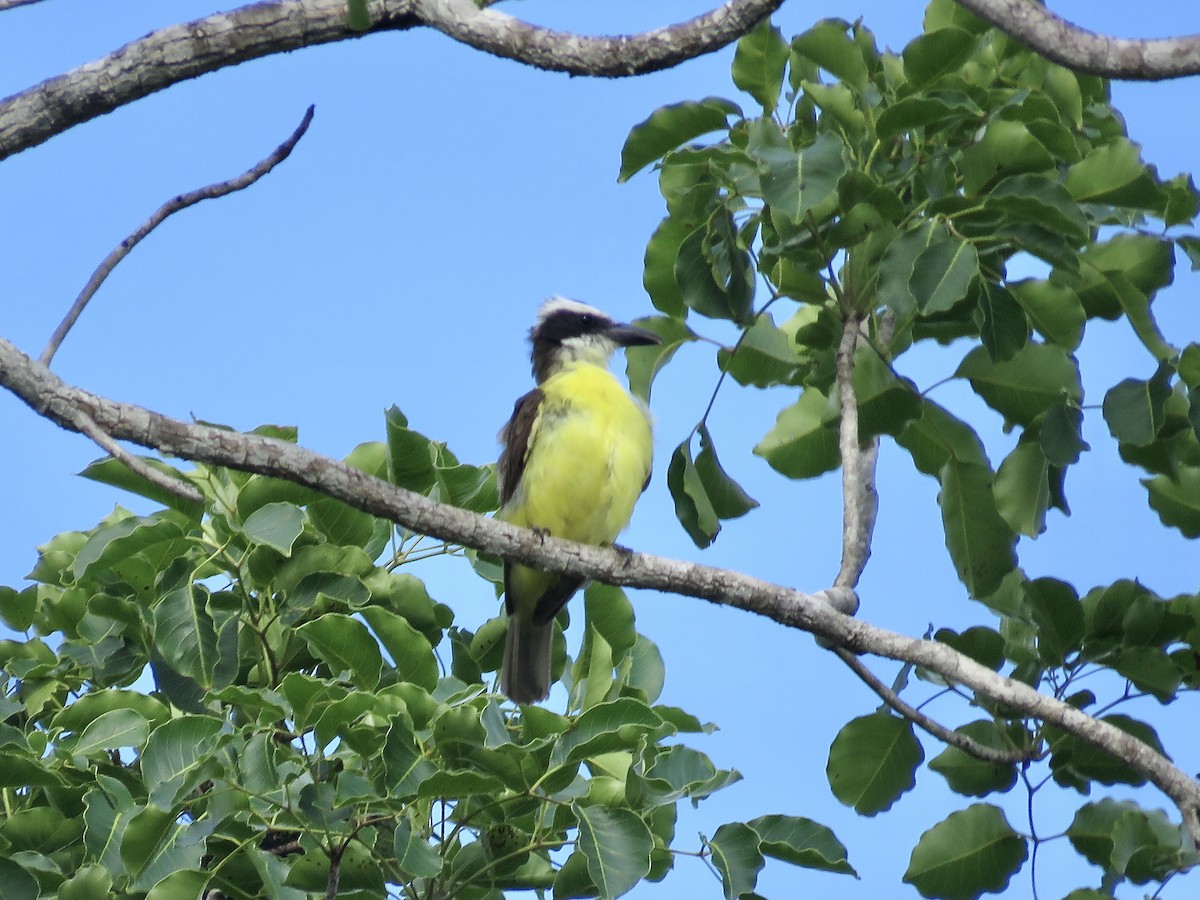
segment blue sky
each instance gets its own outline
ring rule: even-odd
[[[431,31],[380,35],[265,59],[182,84],[55,138],[0,165],[1,266],[0,333],[35,357],[98,261],[167,197],[241,172],[290,133],[309,104],[316,104],[314,124],[291,158],[250,190],[187,210],[156,230],[111,276],[60,350],[53,367],[69,382],[181,418],[192,416],[248,429],[265,422],[297,424],[304,445],[339,458],[361,441],[383,439],[383,409],[397,403],[417,429],[447,442],[462,460],[480,463],[496,457],[496,432],[530,379],[523,336],[542,297],[557,293],[584,299],[626,319],[652,312],[640,282],[644,244],[664,212],[652,173],[616,184],[620,149],[629,128],[661,104],[735,92],[728,75],[731,49],[649,77],[617,81],[571,78],[488,57]],[[695,745],[746,780],[680,816],[678,847],[696,849],[695,833],[770,812],[805,815],[832,827],[847,846],[861,881],[770,864],[760,878],[760,893],[780,899],[805,890],[827,898],[918,896],[899,882],[915,839],[961,802],[928,770],[890,813],[862,820],[830,796],[824,773],[827,749],[842,722],[875,709],[876,697],[806,635],[700,601],[636,591],[639,629],[661,647],[669,673],[664,699],[722,727]],[[711,549],[697,552],[676,523],[664,480],[667,456],[703,411],[716,378],[709,347],[687,347],[654,387],[658,473],[622,542],[639,550],[726,566],[809,591],[829,585],[838,566],[841,512],[836,478],[789,483],[749,453],[793,395],[725,386],[710,422],[723,463],[763,507],[727,526]],[[1019,547],[1030,576],[1056,575],[1080,589],[1135,576],[1164,596],[1198,589],[1200,553],[1149,511],[1136,473],[1121,466],[1098,411],[1084,423],[1092,450],[1068,477],[1072,517],[1051,513],[1048,533]],[[873,556],[861,585],[864,618],[912,636],[930,627],[993,623],[984,609],[966,600],[943,547],[934,481],[913,471],[907,454],[885,441],[879,468],[881,509]],[[88,440],[58,430],[8,395],[0,396],[4,516],[0,523],[0,583],[18,585],[36,558],[34,546],[60,531],[90,526],[118,503],[141,509],[133,499],[73,476],[100,453]],[[205,3],[49,1],[0,14],[0,95],[98,57],[157,27],[214,11]],[[1200,78],[1164,84],[1117,84],[1113,95],[1145,153],[1165,177],[1196,169],[1200,145]],[[631,32],[695,16],[708,1],[529,0],[500,7],[534,22],[592,32]],[[790,1],[775,20],[789,37],[825,16],[862,17],[884,47],[898,50],[920,30],[921,3]],[[1092,29],[1136,38],[1200,31],[1200,11],[1182,22],[1179,3],[1078,3],[1051,6]],[[1154,366],[1124,324],[1090,323],[1081,359],[1089,403],[1124,376],[1149,377]],[[494,614],[491,592],[459,563],[444,560],[419,573],[469,628]],[[1128,711],[1152,719],[1185,772],[1200,771],[1200,704],[1195,695],[1165,711],[1150,700]],[[1162,330],[1178,345],[1199,339],[1198,278],[1183,266],[1155,304]],[[1062,841],[1043,848],[1038,875],[1044,898],[1099,879]],[[638,887],[636,898],[718,897],[721,889],[700,862],[682,857],[664,884]],[[968,389],[951,383],[933,396],[979,426],[995,465],[1013,442]],[[924,388],[952,372],[962,350],[906,356],[900,369]],[[1047,795],[1038,798],[1038,831],[1054,834],[1067,826],[1078,798]],[[953,724],[972,718],[969,709],[943,699],[927,710]],[[1024,795],[1018,789],[1003,801],[1013,826],[1025,829]],[[1196,890],[1195,874],[1163,894],[1181,898]],[[1028,864],[1010,888],[1014,897],[1029,893]],[[1142,803],[1166,805],[1151,791]]]

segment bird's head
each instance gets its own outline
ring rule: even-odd
[[[595,308],[580,302],[560,297],[550,297],[540,308],[534,325],[530,331],[533,371],[536,381],[540,384],[562,366],[571,362],[582,361],[606,367],[617,347],[660,344],[662,339],[649,331],[627,324],[616,322],[606,314]]]

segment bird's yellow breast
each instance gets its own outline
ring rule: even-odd
[[[607,369],[593,364],[582,362],[569,365],[540,384],[543,397],[531,435],[520,483],[502,516],[513,524],[546,530],[558,537],[593,544],[611,544],[628,523],[651,468],[652,438],[648,412],[621,385]]]

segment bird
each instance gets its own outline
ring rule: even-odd
[[[499,434],[502,448],[496,470],[500,501],[498,519],[560,538],[595,545],[611,545],[630,520],[636,502],[649,483],[653,446],[649,409],[626,390],[608,368],[616,348],[662,343],[653,332],[620,322],[582,302],[555,296],[542,303],[530,332],[532,372],[537,386],[515,402],[512,416]],[[517,704],[533,704],[548,698],[551,675],[551,651],[555,616],[586,580],[577,576],[545,573],[507,560],[503,566],[507,631],[500,677],[501,691]]]

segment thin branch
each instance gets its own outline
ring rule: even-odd
[[[0,0],[0,12],[6,11],[13,8],[32,4],[42,2],[42,0]]]
[[[89,301],[112,271],[132,250],[147,235],[172,214],[207,199],[217,198],[249,187],[288,157],[308,128],[313,116],[314,106],[309,106],[299,125],[292,134],[269,155],[237,177],[176,196],[162,205],[150,218],[112,250],[96,269],[49,340],[40,357],[40,362],[48,366],[68,332],[73,327]]]
[[[1123,39],[1095,33],[1068,22],[1038,3],[1030,0],[955,0],[958,4],[1050,60],[1077,72],[1129,80],[1165,80],[1200,74],[1200,34],[1161,39]]]
[[[780,5],[784,0],[731,0],[709,13],[676,25],[625,37],[586,37],[532,26],[490,10],[465,9],[459,0],[448,6],[426,0],[369,0],[370,30],[357,32],[346,23],[346,0],[270,0],[163,28],[131,42],[104,57],[57,76],[0,101],[0,161],[64,131],[182,81],[247,61],[308,46],[428,25],[479,48],[538,67],[587,76],[629,76],[660,70],[727,45]]]
[[[744,34],[782,5],[783,0],[730,0],[714,10],[681,23],[630,36],[591,37],[534,26],[492,9],[480,9],[473,0],[413,0],[414,11],[424,22],[451,37],[474,48],[548,70],[603,77],[623,77],[661,70],[720,48]]]
[[[134,405],[103,398],[62,382],[55,374],[0,337],[0,386],[10,390],[39,414],[71,430],[79,430],[73,417],[81,410],[111,436],[187,459],[289,480],[407,528],[550,572],[589,578],[616,585],[646,588],[703,599],[762,615],[786,627],[799,629],[856,653],[866,653],[923,666],[1025,716],[1051,724],[1122,760],[1162,790],[1181,811],[1183,821],[1195,841],[1200,841],[1200,785],[1152,747],[1124,731],[1018,681],[1006,678],[940,642],[907,637],[839,613],[831,601],[854,593],[838,586],[809,595],[740,573],[682,561],[561,540],[438,502],[388,483],[354,467],[279,440],[175,420]]]
[[[901,699],[898,694],[881,681],[856,655],[839,647],[833,650],[845,664],[891,708],[936,738],[959,749],[975,758],[988,762],[1000,764],[1016,763],[1036,758],[1035,754],[1018,750],[1006,751],[987,746],[962,733],[947,728]]]

